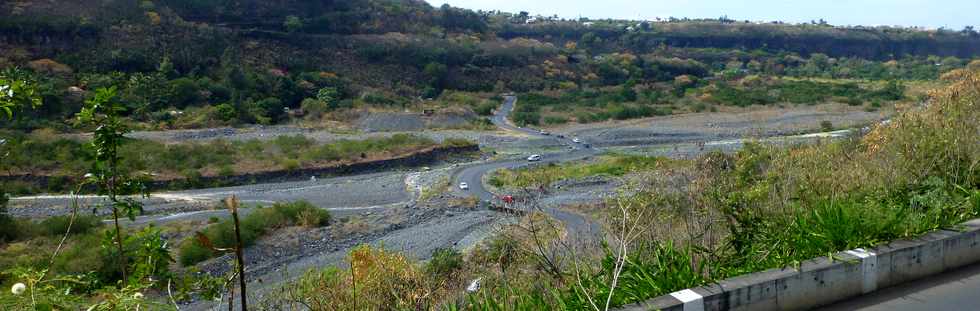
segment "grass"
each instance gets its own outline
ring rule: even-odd
[[[156,178],[192,180],[199,176],[231,175],[258,171],[291,170],[396,157],[438,146],[455,147],[472,146],[472,142],[461,139],[447,139],[442,145],[427,138],[404,134],[397,134],[389,137],[372,138],[361,140],[341,140],[323,144],[302,136],[280,136],[270,141],[253,140],[240,142],[218,140],[206,143],[190,143],[168,144],[145,140],[129,140],[120,151],[124,160],[120,164],[122,172],[150,172],[156,174]],[[66,176],[75,176],[77,172],[87,170],[94,155],[90,147],[82,141],[65,138],[44,132],[21,134],[13,132],[0,132],[0,137],[7,139],[10,156],[0,164],[0,173]],[[8,187],[13,194],[25,194],[45,189],[34,189],[29,185],[11,183]],[[46,189],[57,192],[66,189]],[[63,183],[54,182],[49,184],[59,185]]]
[[[595,176],[622,176],[633,171],[645,171],[668,166],[677,161],[661,157],[648,157],[644,156],[612,154],[602,156],[592,162],[578,162],[559,164],[552,163],[513,170],[498,170],[488,177],[488,184],[500,188],[537,188],[542,186],[546,187],[557,181]]]
[[[258,207],[241,220],[241,233],[243,245],[250,246],[254,244],[256,240],[275,229],[293,226],[320,227],[329,224],[332,216],[325,210],[316,207],[304,201],[290,203],[277,203],[268,208]],[[186,267],[220,255],[220,253],[212,250],[204,245],[194,235],[181,242],[179,253],[179,262]],[[226,219],[217,223],[208,226],[201,232],[215,248],[231,248],[235,245],[234,226],[232,219]]]
[[[500,173],[492,179],[500,185],[546,184],[561,179],[604,174],[619,175],[636,171],[636,191],[623,191],[632,203],[628,215],[643,229],[628,249],[629,256],[614,291],[610,285],[615,275],[613,245],[563,254],[560,242],[568,236],[555,231],[533,239],[527,226],[529,217],[466,254],[455,280],[434,285],[420,275],[421,263],[409,263],[392,253],[352,253],[352,262],[371,262],[388,270],[363,274],[379,278],[366,281],[364,303],[408,307],[406,297],[419,297],[413,307],[478,310],[591,309],[590,299],[601,298],[600,306],[611,292],[611,306],[620,306],[739,275],[774,268],[795,266],[805,260],[859,247],[873,247],[892,240],[914,238],[932,230],[955,227],[958,223],[980,216],[980,126],[976,121],[980,118],[980,73],[932,93],[933,100],[929,107],[900,114],[889,124],[879,126],[863,137],[798,146],[770,146],[750,143],[734,154],[710,153],[693,160],[664,165],[658,159],[606,156],[592,162],[538,167]],[[344,302],[337,306],[349,306],[353,282],[335,269],[325,278],[323,272],[312,272],[291,291],[299,301]],[[466,282],[481,276],[481,288],[475,293],[462,293]],[[444,254],[434,266],[456,266],[455,254]],[[405,284],[383,295],[374,292],[380,284]],[[606,224],[619,223],[616,208],[607,208]],[[545,250],[535,251],[535,241],[544,241]],[[616,226],[606,226],[604,232],[615,236]],[[604,204],[615,207],[624,197]],[[548,267],[557,261],[560,272]],[[354,275],[360,287],[362,276]]]

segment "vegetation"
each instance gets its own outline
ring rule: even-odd
[[[230,175],[261,171],[292,170],[396,157],[440,146],[452,147],[471,146],[472,142],[459,139],[448,139],[439,144],[427,138],[405,134],[396,134],[389,137],[371,138],[360,140],[340,140],[323,144],[300,135],[292,136],[280,136],[269,142],[256,140],[244,141],[214,141],[206,143],[190,143],[168,144],[153,141],[125,139],[126,143],[120,146],[118,151],[122,158],[118,163],[117,170],[122,173],[152,172],[157,179],[183,179],[192,184],[198,176]],[[81,141],[51,134],[46,131],[39,131],[29,135],[13,132],[0,132],[0,137],[6,140],[10,156],[0,163],[0,170],[9,175],[14,175],[27,173],[70,177],[90,167],[95,156],[94,151]],[[13,193],[24,194],[39,190],[12,185],[8,188]],[[72,189],[52,188],[47,191],[64,191]]]
[[[575,162],[559,164],[550,163],[546,165],[535,166],[513,170],[497,170],[488,178],[487,183],[493,186],[514,189],[550,187],[552,183],[564,180],[569,180],[592,176],[599,176],[620,177],[630,172],[645,171],[668,168],[679,161],[660,157],[650,157],[631,155],[610,154],[602,156],[593,161],[585,163],[575,163]]]
[[[153,310],[193,299],[213,300],[230,288],[230,279],[243,280],[242,248],[283,227],[321,228],[332,220],[329,213],[302,201],[252,209],[242,221],[211,219],[198,237],[179,225],[123,229],[118,218],[141,215],[140,196],[148,179],[194,181],[197,177],[316,167],[392,157],[440,146],[432,140],[410,135],[319,143],[299,135],[262,141],[167,144],[125,138],[130,129],[166,129],[289,123],[345,129],[364,114],[380,111],[435,111],[465,116],[471,128],[483,129],[502,99],[491,94],[522,93],[512,119],[520,125],[553,125],[630,119],[735,106],[839,103],[873,110],[904,102],[928,103],[896,117],[862,137],[807,146],[747,145],[734,154],[710,153],[689,162],[610,154],[586,163],[540,166],[494,174],[490,182],[507,191],[526,188],[522,203],[529,214],[467,253],[441,248],[423,263],[396,252],[366,245],[351,249],[347,266],[315,270],[265,298],[269,306],[317,309],[605,309],[750,272],[793,265],[810,258],[947,228],[980,215],[980,133],[979,34],[970,27],[961,31],[886,27],[834,26],[822,21],[807,24],[757,23],[720,19],[648,21],[561,19],[517,13],[473,11],[412,0],[280,1],[154,0],[59,1],[42,5],[29,0],[0,2],[0,169],[4,174],[49,177],[55,191],[90,190],[107,197],[106,205],[70,206],[71,214],[37,221],[12,218],[7,212],[8,194],[39,191],[16,183],[0,185],[0,284],[12,292],[0,296],[0,307],[16,310]],[[598,175],[626,180],[620,195],[587,210],[600,218],[605,244],[575,245],[576,232],[546,216],[533,194],[557,181]],[[222,276],[196,272],[192,265],[220,256],[231,247],[237,251],[238,270]],[[925,97],[912,94],[914,87],[934,83],[949,84]],[[78,212],[91,208],[110,208],[113,222]],[[452,186],[446,180],[422,194],[424,200]],[[472,142],[448,138],[441,146],[470,146]],[[69,133],[92,132],[90,140]]]
[[[593,21],[538,18],[538,23],[524,24],[531,16],[498,12],[477,12],[445,6],[433,9],[426,2],[365,0],[313,3],[291,0],[276,6],[253,0],[231,4],[218,1],[111,1],[92,6],[69,2],[49,7],[4,3],[0,33],[12,38],[0,59],[0,69],[16,68],[17,80],[35,81],[44,108],[20,114],[4,127],[30,130],[47,127],[65,131],[78,130],[65,122],[94,90],[115,85],[128,110],[122,116],[141,127],[160,129],[291,122],[302,117],[313,122],[352,122],[357,112],[368,110],[404,110],[423,98],[439,99],[443,93],[549,92],[581,98],[582,108],[562,117],[570,121],[620,119],[687,111],[680,102],[644,99],[643,92],[651,89],[680,98],[688,86],[675,80],[732,79],[753,75],[768,77],[788,76],[811,79],[934,80],[946,72],[966,66],[977,52],[980,38],[975,31],[925,30],[884,27],[842,27],[823,24],[755,24],[726,20],[674,20],[655,22],[611,20]],[[486,116],[493,104],[452,101],[452,105],[472,109]],[[534,114],[526,114],[520,123],[535,124]],[[555,115],[548,124],[562,124]],[[76,49],[57,49],[68,44]]]
[[[797,265],[804,260],[858,247],[871,247],[897,239],[913,238],[932,230],[955,227],[958,223],[980,216],[980,142],[977,138],[980,95],[975,73],[957,73],[968,77],[933,93],[929,106],[902,114],[860,138],[799,146],[771,146],[750,143],[735,154],[712,153],[670,166],[653,165],[657,159],[619,160],[652,164],[632,171],[640,177],[596,212],[603,218],[609,243],[599,248],[581,248],[560,231],[563,226],[535,213],[466,255],[456,282],[441,283],[456,294],[446,294],[444,287],[434,288],[421,271],[446,271],[441,267],[456,267],[455,254],[437,253],[426,269],[390,251],[361,248],[351,253],[353,275],[339,270],[311,271],[300,282],[286,287],[282,294],[268,298],[274,305],[313,304],[325,309],[382,302],[386,306],[461,309],[522,309],[602,310],[760,270]],[[605,173],[602,164],[616,157],[562,169],[542,167],[507,173],[523,175],[530,179],[556,171]],[[385,267],[383,272],[358,274],[362,266]],[[480,286],[464,292],[464,288],[478,279]],[[411,284],[396,287],[376,284]]]
[[[313,228],[329,225],[332,216],[325,210],[316,207],[305,201],[298,201],[290,203],[278,203],[266,208],[259,206],[245,216],[240,225],[242,242],[245,247],[253,245],[256,240],[275,229],[293,226],[303,226]],[[210,245],[205,245],[201,239],[195,236],[189,237],[181,243],[179,251],[179,264],[186,266],[190,266],[202,261],[215,257],[220,254],[211,248],[225,249],[234,248],[236,244],[234,223],[230,218],[206,227],[202,232]]]

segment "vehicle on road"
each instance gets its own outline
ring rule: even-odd
[[[541,130],[539,133],[542,135],[548,136],[552,134],[551,133],[547,131]]]
[[[459,184],[459,188],[462,190],[468,190],[469,188],[468,184],[465,182],[463,182]]]
[[[591,148],[591,145],[586,143],[586,144],[583,145],[583,147],[587,149]]]
[[[530,162],[533,162],[540,161],[542,157],[539,155],[535,154],[530,156],[526,159]]]
[[[563,139],[566,137],[562,134],[558,134],[557,137]]]
[[[581,140],[580,139],[576,137],[577,138],[573,138],[572,141],[575,143],[581,143]]]

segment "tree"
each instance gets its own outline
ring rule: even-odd
[[[12,71],[6,71],[0,74],[0,109],[6,116],[9,119],[13,117],[13,111],[24,107],[35,108],[41,105],[41,99],[34,84],[26,80],[9,77],[15,75]]]
[[[200,101],[200,89],[196,82],[190,78],[184,77],[170,81],[170,85],[172,94],[172,98],[171,102],[179,108],[183,108],[189,105],[192,105]]]
[[[297,31],[303,28],[303,24],[302,20],[298,17],[293,15],[286,16],[286,18],[283,25],[287,32],[292,33]]]
[[[329,107],[336,105],[336,103],[340,98],[340,94],[337,88],[333,87],[325,87],[320,89],[317,93],[317,100],[318,100],[324,103]]]
[[[440,92],[444,88],[447,74],[448,70],[447,66],[443,64],[435,62],[431,62],[426,64],[423,70],[424,75],[428,78],[430,86]]]
[[[87,124],[95,128],[91,145],[95,152],[95,160],[89,173],[85,175],[84,183],[96,186],[98,194],[107,196],[112,209],[115,228],[115,233],[114,237],[120,261],[120,270],[124,281],[128,281],[127,273],[128,261],[124,248],[122,233],[119,223],[119,217],[121,212],[133,221],[137,215],[142,212],[142,203],[132,198],[121,198],[120,196],[139,194],[147,197],[147,191],[141,179],[124,175],[119,170],[119,163],[121,159],[118,150],[124,143],[124,135],[130,131],[122,120],[121,115],[126,109],[124,105],[116,101],[116,87],[96,89],[94,96],[86,100],[84,108],[76,115],[81,124]]]
[[[8,71],[0,74],[0,108],[6,115],[7,119],[13,118],[13,111],[23,107],[37,108],[41,103],[41,98],[37,94],[34,84],[25,80],[15,79],[8,76],[13,76],[12,72]],[[4,187],[0,187],[0,242],[11,239],[18,234],[14,220],[7,213],[7,208],[8,196]],[[0,162],[8,156],[8,151],[4,149],[7,140],[0,139]]]

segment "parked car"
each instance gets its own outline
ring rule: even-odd
[[[591,148],[591,145],[589,144],[584,144],[583,147],[587,149]]]
[[[469,188],[468,184],[465,182],[463,182],[459,184],[459,188],[462,190],[468,190]]]
[[[551,133],[547,131],[541,130],[539,133],[542,135],[549,136],[547,135],[551,135]]]
[[[575,143],[581,143],[581,140],[580,139],[576,137],[577,138],[573,138],[572,141]]]
[[[539,155],[535,154],[530,156],[526,159],[530,162],[533,162],[540,161],[542,157]]]
[[[563,139],[566,137],[562,134],[558,134],[557,137]]]

